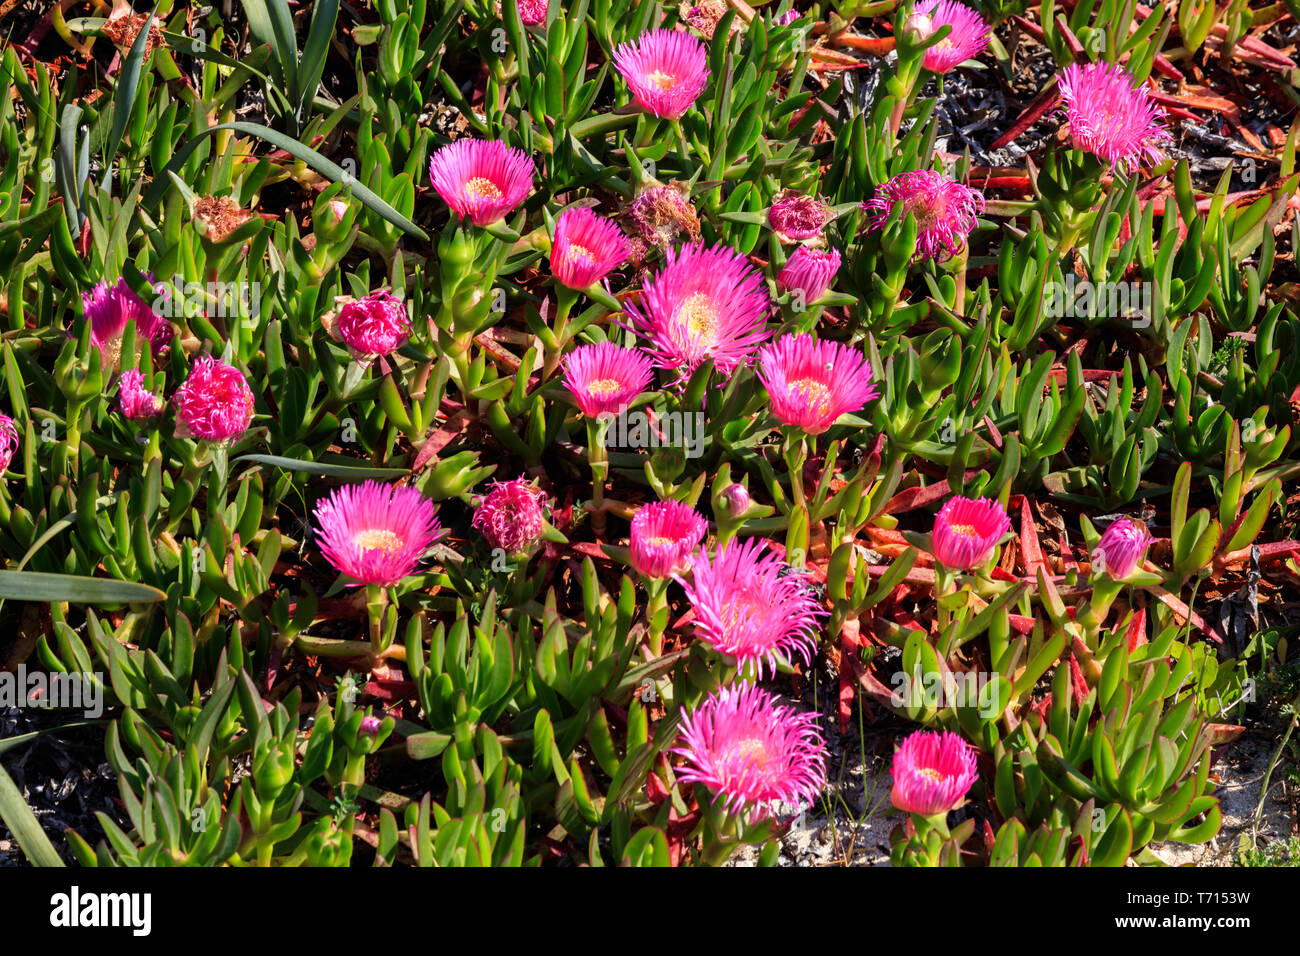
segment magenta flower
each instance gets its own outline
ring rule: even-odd
[[[338,335],[349,347],[355,356],[362,358],[387,355],[404,343],[410,335],[411,325],[404,303],[387,291],[377,291],[359,300],[347,302],[340,310],[337,322]]]
[[[913,18],[909,18],[908,25],[914,27],[922,38],[927,38],[945,26],[952,27],[947,36],[925,51],[922,64],[925,69],[937,73],[947,73],[963,62],[977,57],[988,45],[990,26],[977,12],[955,0],[931,0],[917,5],[913,17],[922,17],[913,24]],[[924,20],[928,18],[928,30]]]
[[[1010,520],[1002,506],[995,499],[971,499],[955,495],[946,501],[936,516],[932,536],[932,549],[934,557],[949,569],[967,570],[981,565],[988,559],[996,545],[1010,529]]]
[[[369,585],[390,588],[412,574],[433,543],[444,533],[435,516],[433,503],[414,487],[388,485],[372,480],[358,485],[342,485],[317,505],[314,514],[320,551],[334,568],[353,579],[347,586]]]
[[[639,573],[648,578],[663,578],[683,571],[690,566],[690,556],[707,531],[707,521],[688,505],[674,500],[652,502],[642,506],[633,517],[631,524],[630,549],[633,566]]]
[[[825,227],[834,217],[834,211],[828,206],[811,196],[785,189],[774,201],[768,212],[769,225],[782,241],[789,242],[811,239],[821,236]]]
[[[812,303],[821,298],[830,287],[841,263],[841,254],[835,249],[824,250],[800,245],[789,258],[777,278],[778,288],[784,291],[801,293],[805,304]]]
[[[655,29],[642,34],[637,40],[619,45],[614,52],[613,59],[616,67],[632,91],[635,103],[644,110],[662,118],[677,119],[686,113],[703,90],[708,78],[707,51],[701,40],[687,33],[666,29]]]
[[[220,442],[236,438],[247,430],[254,411],[254,397],[243,374],[236,368],[206,355],[196,359],[187,379],[175,393],[172,400],[177,420],[176,436]]]
[[[584,415],[594,418],[607,414],[620,415],[633,400],[645,390],[654,376],[651,360],[639,350],[625,348],[610,342],[579,346],[566,356],[563,363],[565,385],[573,395]]]
[[[1145,525],[1128,518],[1120,518],[1111,523],[1106,529],[1092,553],[1093,571],[1106,574],[1114,580],[1124,580],[1140,568],[1148,548],[1153,540]]]
[[[692,584],[674,576],[684,586],[694,608],[696,631],[701,640],[718,652],[733,659],[741,666],[756,665],[758,677],[775,672],[779,658],[801,657],[807,664],[817,646],[818,618],[827,613],[813,593],[802,584],[798,574],[781,574],[785,564],[775,553],[764,554],[768,542],[760,539],[750,539],[719,549],[711,563],[703,547],[694,557]]]
[[[493,223],[512,211],[526,199],[533,186],[534,163],[527,154],[502,142],[462,138],[437,151],[431,159],[429,168],[431,184],[456,214],[481,226]]]
[[[959,734],[947,731],[939,732],[917,731],[903,741],[894,754],[891,770],[892,781],[891,800],[894,806],[903,811],[929,817],[945,814],[961,805],[978,776],[975,751]]]
[[[7,471],[19,445],[19,436],[15,420],[0,412],[0,475]]]
[[[821,434],[831,427],[841,415],[859,410],[880,393],[872,382],[872,368],[862,353],[841,343],[818,341],[808,334],[785,335],[760,351],[758,376],[769,392],[773,415],[784,424],[797,427],[811,435]]]
[[[728,247],[707,247],[694,243],[668,251],[663,269],[645,282],[640,304],[629,304],[626,311],[636,330],[650,341],[649,351],[663,368],[678,369],[684,379],[707,359],[712,359],[716,368],[726,377],[747,361],[769,334],[765,324],[770,302],[762,277],[743,256]]]
[[[382,721],[379,717],[372,715],[367,715],[362,718],[359,727],[359,734],[372,737],[377,736],[382,726]]]
[[[500,549],[511,555],[529,554],[544,534],[545,522],[542,507],[547,495],[523,477],[507,482],[494,481],[487,495],[483,497],[472,519],[472,526],[480,531],[491,548]]]
[[[752,504],[751,498],[746,487],[738,483],[733,483],[724,490],[723,495],[729,512],[732,517],[738,517],[746,512]]]
[[[581,290],[603,279],[626,259],[628,250],[627,240],[617,225],[585,208],[569,208],[564,211],[557,220],[551,255],[552,271],[557,281],[570,288]]]
[[[677,771],[677,780],[704,786],[733,814],[752,807],[760,817],[772,812],[777,801],[805,808],[814,802],[826,783],[826,750],[815,716],[778,703],[774,696],[748,682],[718,689],[682,719],[678,745],[670,751],[684,758],[686,764]]]
[[[1152,99],[1146,86],[1134,84],[1132,76],[1123,68],[1114,64],[1101,62],[1083,65],[1071,64],[1058,76],[1058,84],[1074,147],[1086,151],[1124,171],[1131,171],[1144,164],[1154,165],[1162,161],[1171,138],[1161,122],[1162,110]]]
[[[951,258],[963,249],[966,237],[976,225],[976,216],[984,210],[985,202],[982,194],[961,184],[941,173],[928,169],[902,173],[880,186],[875,196],[862,207],[869,217],[868,228],[883,229],[893,209],[901,206],[901,218],[910,213],[916,218],[917,244],[913,262],[929,257],[941,261]]]
[[[549,0],[517,0],[517,5],[522,23],[526,26],[537,26],[545,24],[548,14]]]
[[[119,278],[113,287],[101,281],[90,291],[82,295],[83,313],[91,325],[91,341],[101,353],[103,370],[112,371],[120,366],[122,339],[129,321],[135,319],[137,343],[148,342],[154,355],[159,355],[170,342],[174,333],[170,324],[130,289],[124,278]]]
[[[122,412],[128,420],[136,421],[154,418],[161,414],[164,408],[164,402],[144,386],[142,373],[133,369],[122,373],[119,383],[119,405]]]

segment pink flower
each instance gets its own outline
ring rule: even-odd
[[[937,732],[917,731],[902,741],[894,755],[891,770],[892,781],[891,802],[900,810],[925,816],[944,814],[961,805],[978,775],[975,752],[967,742],[957,734],[949,731]]]
[[[880,186],[875,196],[862,207],[869,216],[869,228],[882,230],[895,206],[901,207],[900,219],[910,213],[915,217],[917,231],[917,244],[913,262],[929,257],[942,261],[951,258],[963,249],[966,237],[976,224],[976,216],[984,210],[985,202],[982,194],[961,184],[941,173],[928,169],[902,173]]]
[[[472,519],[472,526],[480,531],[491,548],[503,550],[511,555],[529,554],[542,536],[545,528],[545,521],[542,509],[546,496],[540,489],[522,478],[507,482],[494,481],[490,490],[483,498]]]
[[[633,566],[642,575],[649,578],[663,578],[689,568],[691,553],[702,539],[707,530],[707,521],[688,505],[674,500],[651,502],[641,507],[632,519],[631,526],[630,549]]]
[[[583,289],[605,278],[608,273],[622,264],[627,255],[628,243],[621,230],[611,221],[595,214],[586,208],[569,208],[564,211],[557,220],[551,255],[552,271],[557,281],[572,289]]]
[[[526,199],[533,186],[534,163],[527,154],[502,142],[462,138],[437,151],[431,159],[429,170],[432,185],[456,214],[481,226],[493,223],[512,211]]]
[[[723,495],[729,512],[732,517],[738,517],[746,512],[752,504],[751,498],[746,487],[738,483],[733,483],[724,490]]]
[[[138,344],[148,342],[154,355],[158,355],[169,344],[174,333],[171,325],[130,289],[124,278],[119,278],[113,287],[101,281],[91,291],[82,295],[83,311],[91,326],[91,341],[101,353],[103,370],[112,371],[120,366],[122,339],[129,321],[134,319],[136,324],[135,336]]]
[[[645,282],[640,303],[628,305],[626,311],[636,330],[650,341],[649,350],[663,368],[679,369],[684,379],[707,359],[712,359],[716,368],[726,377],[747,361],[769,334],[766,324],[770,301],[761,275],[749,265],[745,257],[726,247],[707,247],[694,243],[668,251],[663,269]]]
[[[377,291],[359,300],[347,302],[340,311],[337,324],[338,334],[355,355],[365,357],[387,355],[404,343],[410,335],[411,324],[404,303],[387,291]]]
[[[765,673],[775,673],[779,659],[801,657],[807,664],[817,646],[818,618],[827,613],[813,593],[801,583],[799,574],[783,574],[784,562],[773,553],[764,554],[768,542],[758,539],[750,539],[719,549],[711,563],[703,547],[694,558],[691,584],[674,575],[686,590],[696,613],[696,631],[701,640],[718,652],[733,659],[741,666],[756,665],[759,678]]]
[[[386,485],[376,481],[367,481],[361,484],[340,486],[316,506],[315,514],[320,550],[334,568],[353,579],[348,586],[369,585],[390,588],[412,574],[430,547],[443,533],[435,516],[433,503],[414,487]]]
[[[382,726],[382,722],[380,718],[372,715],[367,715],[362,718],[359,727],[359,734],[372,737],[377,736]]]
[[[785,189],[774,201],[768,212],[769,225],[782,241],[791,242],[815,238],[821,236],[825,227],[834,217],[834,210],[813,197]]]
[[[172,400],[177,420],[176,437],[187,437],[220,442],[238,437],[247,430],[254,411],[254,397],[243,375],[238,369],[206,355],[196,359],[187,380],[174,394]]]
[[[133,369],[122,373],[119,383],[119,406],[125,417],[131,421],[146,420],[156,417],[162,413],[164,406],[163,401],[144,386],[142,373]]]
[[[566,356],[563,363],[565,385],[573,395],[584,415],[595,418],[605,414],[619,415],[650,383],[653,376],[653,368],[650,359],[639,350],[625,348],[609,342],[579,346]]]
[[[774,26],[785,26],[793,23],[800,18],[801,14],[796,9],[791,9],[782,14],[776,16],[773,21]]]
[[[1120,518],[1111,523],[1106,529],[1092,553],[1093,571],[1104,573],[1115,580],[1124,580],[1140,568],[1146,552],[1153,540],[1145,525],[1127,518]]]
[[[945,26],[952,27],[947,36],[924,52],[923,67],[931,72],[946,73],[965,61],[975,58],[987,48],[990,29],[988,23],[974,10],[954,0],[930,0],[918,5],[907,23],[925,39]],[[923,21],[912,21],[918,15],[929,20],[929,30]]]
[[[548,15],[549,0],[517,0],[517,5],[522,23],[526,26],[538,26],[545,23]]]
[[[1165,149],[1172,140],[1161,122],[1162,111],[1145,86],[1135,85],[1132,76],[1120,66],[1103,62],[1081,65],[1072,63],[1057,77],[1060,93],[1075,148],[1086,151],[1124,171],[1131,171],[1144,164],[1157,164],[1165,158]]]
[[[635,103],[646,111],[663,118],[676,119],[685,114],[703,90],[709,76],[706,47],[699,39],[687,33],[665,29],[654,29],[643,34],[635,41],[622,44],[615,49],[613,59],[616,67],[632,91]]]
[[[988,559],[996,545],[1010,529],[1010,520],[1002,506],[995,499],[971,499],[955,495],[946,501],[936,516],[932,536],[932,550],[935,558],[950,569],[967,570],[981,565]]]
[[[683,716],[678,745],[670,751],[684,758],[686,764],[677,771],[677,780],[705,786],[732,814],[752,807],[761,818],[771,812],[778,801],[804,808],[811,805],[826,785],[826,747],[815,716],[778,703],[774,696],[748,682],[719,688],[692,711]]]
[[[789,258],[777,278],[777,285],[782,291],[801,292],[805,304],[813,303],[822,297],[830,287],[841,263],[840,253],[835,249],[823,250],[800,245]]]
[[[17,450],[19,443],[18,429],[13,418],[0,413],[0,475],[7,471]]]
[[[773,415],[784,424],[797,427],[812,435],[821,434],[831,427],[841,415],[860,410],[866,402],[878,397],[879,392],[872,382],[872,368],[861,352],[840,343],[815,340],[810,334],[785,335],[760,351],[758,376],[769,392]]]

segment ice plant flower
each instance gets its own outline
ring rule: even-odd
[[[821,434],[831,427],[841,415],[858,410],[880,394],[872,381],[872,368],[862,352],[840,343],[816,340],[810,334],[785,335],[760,351],[758,376],[770,394],[772,414],[784,424],[797,427],[811,435]]]
[[[527,198],[533,186],[534,164],[527,154],[502,142],[462,138],[438,150],[430,160],[429,172],[432,185],[456,214],[480,226],[490,225],[512,211]]]
[[[982,194],[937,171],[925,169],[898,174],[880,187],[874,197],[862,205],[869,218],[869,229],[883,229],[894,207],[900,205],[902,217],[910,212],[915,218],[917,230],[917,244],[913,261],[929,258],[941,261],[949,259],[963,250],[967,236],[976,224],[976,216],[984,211],[985,201]]]
[[[642,575],[649,578],[664,578],[689,568],[691,554],[701,541],[707,529],[707,521],[688,505],[674,500],[651,502],[642,506],[633,517],[631,524],[630,548],[633,567]]]
[[[782,241],[791,242],[821,237],[825,227],[834,217],[834,212],[830,207],[811,196],[784,189],[773,202],[768,214],[769,225]]]
[[[684,379],[707,359],[712,359],[716,369],[728,378],[735,369],[746,363],[769,334],[766,324],[770,301],[762,278],[742,255],[727,247],[710,247],[694,243],[668,251],[663,268],[645,282],[640,302],[627,305],[627,313],[637,331],[650,341],[648,350],[663,368],[678,370]]]
[[[18,430],[14,419],[0,412],[0,474],[4,473],[8,468],[16,452],[19,442]]]
[[[128,420],[136,421],[154,418],[163,412],[164,402],[143,386],[143,374],[137,370],[132,369],[123,373],[119,382],[119,405],[122,412]]]
[[[353,579],[347,586],[369,585],[382,588],[394,586],[413,573],[430,547],[443,533],[435,516],[433,502],[413,487],[388,485],[372,480],[363,483],[339,487],[316,506],[314,514],[320,551],[334,568]]]
[[[952,27],[947,36],[925,51],[922,64],[925,69],[937,73],[947,73],[963,62],[977,57],[988,45],[990,26],[975,10],[955,0],[929,0],[929,3],[919,3],[906,25],[915,30],[923,40],[946,26]]]
[[[706,47],[701,40],[687,33],[668,29],[654,29],[643,34],[636,40],[621,44],[615,49],[613,59],[616,67],[632,91],[636,105],[658,117],[676,120],[686,113],[703,90],[709,76]]]
[[[789,258],[777,278],[777,287],[783,291],[802,294],[804,304],[815,302],[823,296],[832,284],[841,262],[841,254],[835,249],[824,250],[800,245]]]
[[[1002,506],[997,501],[983,498],[971,499],[954,495],[946,501],[936,516],[932,536],[932,550],[935,558],[948,568],[956,570],[968,570],[984,563],[989,557],[995,546],[1010,529],[1010,520]]]
[[[894,754],[891,770],[892,781],[891,800],[894,806],[903,811],[929,817],[945,814],[961,805],[978,776],[975,751],[959,734],[948,731],[939,732],[917,731],[903,741]]]
[[[196,359],[188,377],[173,396],[172,402],[177,420],[176,436],[219,442],[237,438],[247,430],[254,411],[254,397],[243,375],[237,368],[206,355]]]
[[[490,548],[503,550],[511,556],[529,554],[541,538],[545,529],[545,520],[542,507],[547,495],[539,488],[523,478],[506,482],[494,481],[487,495],[483,497],[472,518],[472,526],[481,532]]]
[[[746,487],[738,483],[733,483],[726,488],[723,493],[731,517],[738,517],[746,512],[751,506],[751,498]]]
[[[193,220],[199,227],[201,232],[213,243],[223,243],[240,227],[255,217],[255,213],[242,207],[234,200],[228,197],[205,196],[196,199],[192,211]]]
[[[801,657],[806,664],[817,647],[818,618],[828,613],[796,574],[783,574],[784,562],[775,553],[767,552],[768,542],[753,538],[720,548],[711,562],[704,547],[693,557],[691,583],[676,576],[685,589],[696,613],[696,633],[702,641],[718,652],[733,659],[742,667],[755,664],[758,677],[775,672],[779,658]]]
[[[548,14],[549,0],[517,0],[517,6],[522,23],[526,26],[537,26],[545,24]],[[503,7],[499,0],[495,5],[497,14],[503,16]]]
[[[564,211],[557,220],[551,253],[551,267],[556,280],[569,288],[581,290],[603,279],[626,259],[628,248],[627,240],[616,224],[584,208],[569,208]]]
[[[1135,84],[1132,76],[1120,65],[1101,62],[1082,65],[1072,63],[1058,75],[1058,84],[1074,147],[1090,153],[1123,171],[1131,171],[1144,164],[1157,164],[1165,158],[1165,148],[1170,142],[1170,135],[1161,123],[1162,112],[1145,86]]]
[[[700,234],[700,220],[689,199],[689,188],[670,183],[646,188],[627,206],[626,215],[638,247],[629,251],[637,263],[644,262],[650,246],[666,248],[681,236],[691,241],[698,241]]]
[[[373,715],[368,715],[362,718],[359,727],[359,734],[372,737],[377,736],[382,726],[381,719]]]
[[[566,356],[563,363],[565,385],[574,397],[583,414],[591,418],[620,414],[650,383],[653,376],[653,367],[649,358],[639,350],[625,348],[609,342],[579,346]]]
[[[410,335],[411,324],[404,303],[387,291],[377,291],[358,300],[348,302],[342,306],[337,319],[337,333],[357,357],[386,356],[404,343]]]
[[[101,281],[89,292],[82,294],[83,312],[91,327],[91,340],[101,354],[103,368],[107,371],[116,370],[120,365],[122,341],[128,322],[135,319],[137,343],[148,342],[153,353],[157,355],[169,344],[174,334],[171,325],[142,299],[132,291],[122,277],[113,286]]]
[[[1128,518],[1120,518],[1109,524],[1091,555],[1094,570],[1104,573],[1116,580],[1126,579],[1138,570],[1153,539],[1145,525]]]
[[[685,759],[685,765],[677,770],[677,780],[705,786],[733,814],[751,807],[760,817],[769,814],[779,802],[805,807],[813,803],[826,784],[826,749],[815,715],[778,703],[776,697],[748,682],[719,688],[692,711],[685,713],[673,753]]]

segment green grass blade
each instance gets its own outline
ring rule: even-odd
[[[44,867],[64,867],[64,863],[55,850],[34,814],[8,773],[0,765],[0,816],[9,830],[13,833],[20,847],[33,865]]]
[[[28,601],[113,605],[164,601],[166,595],[158,589],[139,583],[75,575],[20,571],[0,571],[0,598]]]
[[[119,73],[114,99],[113,120],[108,145],[103,155],[105,170],[101,188],[108,189],[112,178],[113,162],[130,118],[140,83],[141,75],[146,57],[145,52],[149,35],[156,13],[156,6],[136,37]]]
[[[247,461],[307,474],[355,480],[393,478],[405,476],[410,472],[405,469],[382,468],[345,465],[327,462],[319,462],[259,454],[251,454],[238,457],[233,461]]]

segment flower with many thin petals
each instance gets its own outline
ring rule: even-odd
[[[568,208],[558,217],[551,253],[552,271],[557,281],[570,288],[580,290],[602,280],[625,260],[628,249],[626,237],[614,222],[598,215],[586,208]]]
[[[620,415],[636,397],[647,388],[653,377],[653,367],[649,358],[640,350],[625,348],[611,342],[579,346],[567,355],[563,362],[565,387],[571,392],[584,415],[595,418],[605,415]]]
[[[1154,101],[1147,87],[1135,84],[1131,75],[1120,65],[1100,62],[1082,65],[1070,64],[1058,77],[1058,84],[1074,147],[1090,153],[1123,171],[1130,172],[1142,165],[1154,165],[1164,160],[1171,137],[1161,122],[1162,110]]]
[[[814,197],[790,190],[783,190],[775,199],[768,213],[769,225],[782,241],[789,242],[805,240],[820,237],[826,225],[835,217],[832,209]]]
[[[500,141],[486,141],[466,137],[438,150],[430,160],[429,172],[432,185],[456,214],[480,226],[485,226],[497,221],[520,205],[533,189],[534,162],[527,154]]]
[[[140,371],[132,369],[123,373],[119,382],[119,406],[125,417],[129,420],[135,421],[151,419],[161,414],[164,408],[164,402],[145,387],[143,383],[143,376]]]
[[[645,282],[640,303],[629,303],[626,311],[635,329],[649,341],[649,350],[663,368],[678,370],[685,379],[704,361],[712,358],[715,368],[725,376],[747,362],[769,334],[765,323],[771,302],[761,276],[744,257],[730,248],[691,244],[668,251],[663,268]]]
[[[82,295],[83,311],[91,326],[91,340],[101,354],[104,371],[112,371],[120,366],[122,342],[128,321],[135,320],[135,337],[138,344],[148,342],[153,354],[158,356],[171,341],[174,333],[171,325],[142,299],[131,290],[123,277],[111,286],[102,281],[96,284],[93,290]]]
[[[1113,521],[1103,533],[1091,556],[1094,571],[1106,574],[1115,580],[1124,580],[1140,568],[1148,548],[1154,540],[1144,524],[1125,517]]]
[[[662,578],[682,571],[689,567],[691,554],[707,532],[707,521],[687,504],[673,500],[652,502],[642,506],[633,517],[631,524],[630,549],[633,566],[639,573],[648,578]]]
[[[432,545],[443,533],[435,515],[433,502],[414,487],[389,485],[371,480],[361,484],[341,486],[316,505],[314,514],[320,551],[334,568],[353,579],[347,586],[369,585],[391,588],[413,573]]]
[[[785,573],[786,565],[775,553],[765,552],[769,543],[760,539],[750,539],[720,548],[711,561],[704,547],[693,557],[691,583],[675,576],[686,590],[695,611],[698,638],[718,652],[735,660],[741,667],[756,666],[758,678],[767,673],[775,673],[779,660],[800,657],[807,664],[817,646],[818,618],[828,613],[798,574]]]
[[[360,299],[346,302],[339,311],[337,322],[337,333],[356,356],[364,358],[387,355],[404,343],[410,335],[411,325],[405,304],[387,291],[377,291]]]
[[[954,495],[946,501],[936,516],[932,536],[932,549],[935,559],[950,569],[968,570],[983,564],[990,556],[994,548],[1010,529],[1010,520],[1003,506],[995,500],[981,498],[971,499]]]
[[[925,69],[940,74],[949,72],[961,63],[974,58],[984,51],[989,42],[990,26],[975,10],[955,0],[931,0],[918,5],[907,23],[922,38],[927,38],[945,26],[952,28],[947,36],[925,51],[922,64]]]
[[[703,90],[709,76],[706,47],[699,39],[687,33],[668,29],[654,29],[643,34],[636,40],[621,44],[615,49],[613,59],[616,67],[632,91],[635,103],[646,111],[662,118],[677,119],[687,112]]]
[[[802,295],[804,305],[817,301],[830,289],[841,262],[841,255],[834,247],[826,250],[800,245],[789,258],[777,278],[778,289]]]
[[[758,376],[769,392],[773,415],[784,424],[797,427],[811,435],[821,434],[831,427],[841,415],[859,410],[880,393],[872,381],[872,368],[862,352],[840,343],[817,340],[806,334],[784,336],[760,351]]]
[[[895,207],[901,207],[900,217],[913,214],[916,223],[917,241],[913,262],[929,257],[943,262],[963,250],[968,233],[975,227],[977,214],[984,212],[985,202],[983,195],[934,170],[924,169],[899,174],[880,186],[875,196],[861,206],[869,217],[868,226],[873,229],[883,229]]]
[[[206,355],[196,359],[188,377],[172,397],[177,421],[176,436],[220,442],[236,438],[247,430],[254,411],[254,397],[243,374],[235,367]]]
[[[14,419],[0,412],[0,475],[7,471],[19,445],[19,438],[17,426]]]
[[[541,507],[547,496],[539,487],[522,478],[506,482],[494,481],[487,495],[483,497],[473,516],[472,526],[480,531],[491,549],[500,549],[513,556],[528,554],[539,542],[545,530],[545,518]]]
[[[978,776],[975,751],[960,735],[949,731],[937,732],[917,731],[903,741],[894,754],[891,770],[892,780],[891,801],[895,807],[903,811],[929,817],[945,814],[961,805]]]
[[[517,6],[523,26],[539,26],[545,24],[548,16],[549,0],[517,0]],[[498,15],[504,16],[502,3],[498,0],[495,5]]]
[[[813,803],[826,784],[826,749],[815,715],[780,704],[774,696],[749,682],[721,687],[683,717],[677,744],[671,751],[686,760],[676,774],[679,781],[703,785],[733,814],[751,807],[760,818],[772,812],[779,801],[805,808]]]

